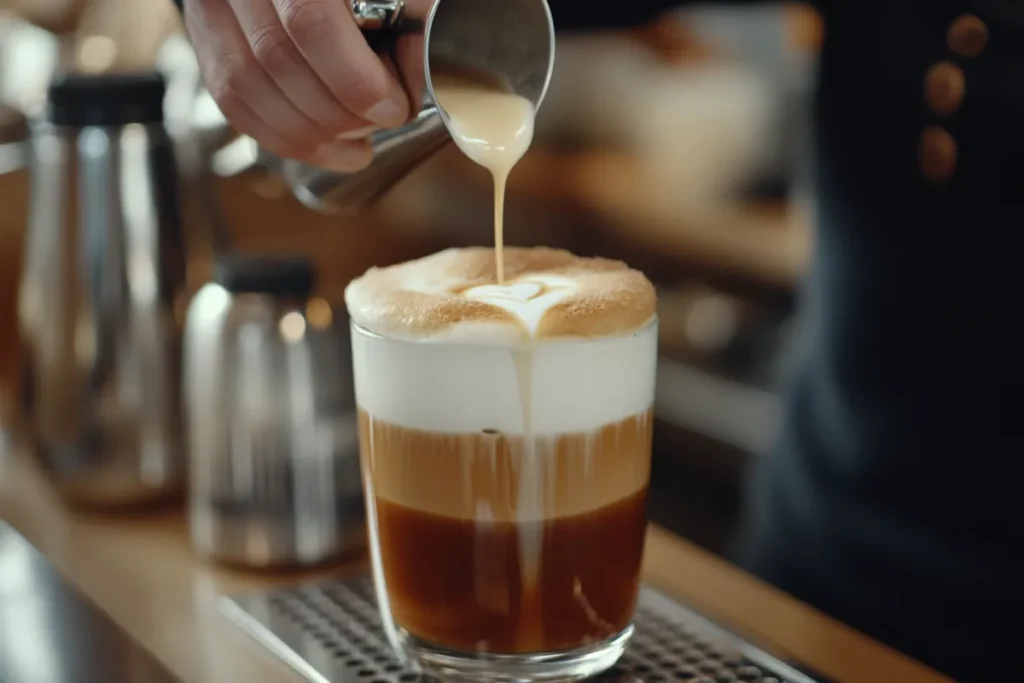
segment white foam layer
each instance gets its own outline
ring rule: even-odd
[[[353,329],[353,353],[357,404],[375,418],[410,428],[449,433],[470,433],[493,429],[509,434],[523,434],[524,415],[514,349],[505,346],[421,343],[384,338]],[[655,321],[630,335],[593,340],[541,342],[531,349],[529,417],[532,434],[539,435],[586,432],[648,410],[653,404],[657,358],[657,325]]]

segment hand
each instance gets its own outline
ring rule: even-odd
[[[185,23],[195,49],[205,83],[224,114],[237,130],[254,138],[261,145],[276,155],[342,171],[354,171],[366,167],[373,158],[366,136],[378,129],[403,125],[415,111],[397,75],[397,66],[373,53],[352,17],[350,0],[185,0]],[[422,56],[418,56],[419,66],[403,64],[413,74],[422,71]],[[399,44],[399,54],[413,56],[417,52]],[[433,0],[420,0],[422,6]]]

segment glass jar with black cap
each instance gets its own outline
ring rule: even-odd
[[[215,265],[214,281],[201,288],[190,305],[185,331],[185,412],[191,465],[190,522],[193,545],[198,552],[222,563],[251,568],[303,567],[317,565],[366,546],[347,324],[343,317],[312,297],[317,282],[311,261],[305,257],[232,255],[221,257]]]
[[[180,363],[181,327],[174,305],[185,292],[185,246],[182,238],[177,173],[173,148],[163,127],[164,79],[156,72],[99,75],[69,74],[57,77],[49,87],[46,117],[32,124],[30,151],[30,209],[18,303],[20,408],[22,422],[46,471],[71,501],[85,505],[107,507],[141,504],[178,498],[184,489],[186,459],[180,441]]]

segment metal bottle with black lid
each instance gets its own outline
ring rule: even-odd
[[[184,358],[184,404],[191,466],[190,489],[190,524],[193,547],[200,553],[224,564],[261,569],[318,565],[365,546],[365,528],[347,320],[322,299],[313,296],[316,280],[313,264],[304,257],[235,255],[222,256],[216,264],[214,281],[201,288],[190,305],[186,324]]]
[[[45,470],[72,502],[105,507],[148,503],[181,495],[185,478],[185,461],[180,442],[180,323],[173,307],[184,290],[184,251],[179,214],[178,178],[172,146],[163,126],[165,83],[160,74],[148,72],[111,75],[62,75],[49,86],[47,117],[33,124],[30,151],[31,194],[30,213],[19,296],[19,337],[21,345],[21,407],[28,436]]]

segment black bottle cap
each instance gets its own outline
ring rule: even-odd
[[[120,126],[134,123],[145,124],[162,122],[164,117],[165,78],[158,72],[133,73],[101,74],[63,74],[54,79],[48,90],[49,120],[56,125],[73,127],[94,126]]]
[[[232,293],[258,293],[287,298],[307,298],[314,292],[316,285],[316,270],[311,260],[304,256],[291,256],[230,254],[219,257],[214,270],[214,281]]]

